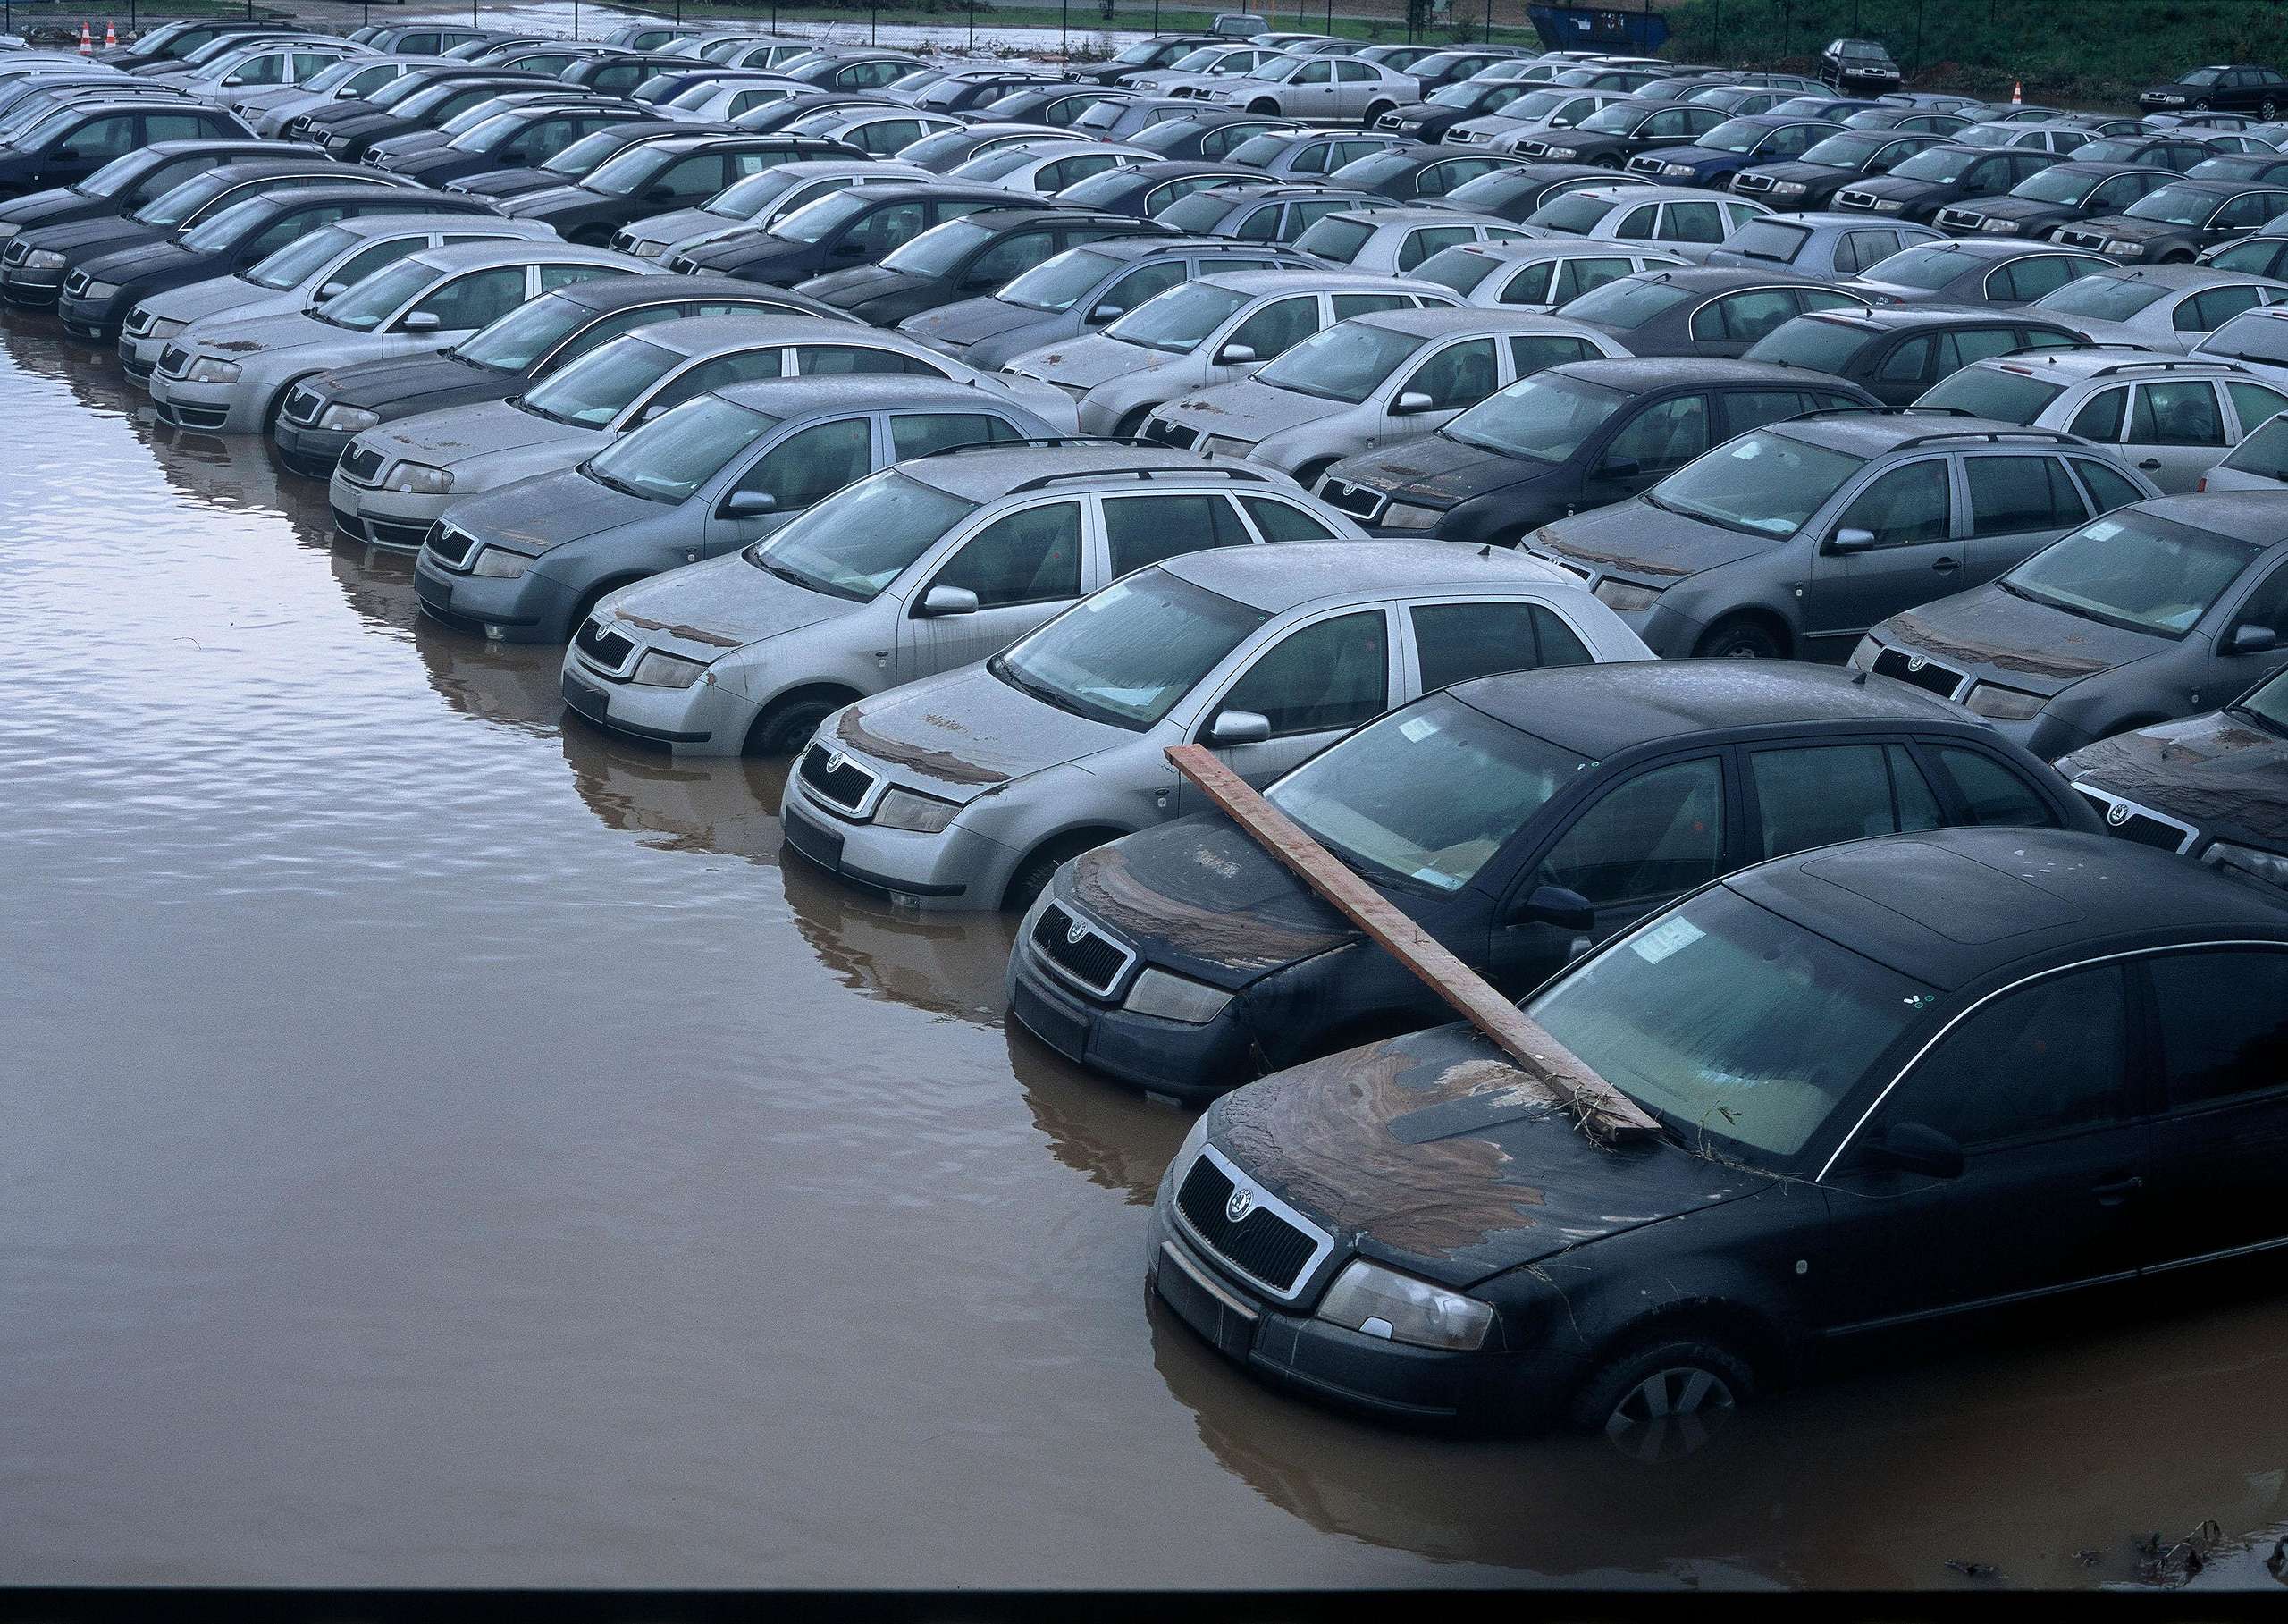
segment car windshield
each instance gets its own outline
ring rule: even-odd
[[[1532,226],[1549,229],[1562,234],[1587,234],[1602,223],[1616,205],[1613,199],[1574,191],[1552,198],[1531,215],[1526,223]]]
[[[1567,318],[1599,324],[1619,331],[1632,331],[1694,297],[1690,290],[1660,279],[1658,272],[1641,281],[1637,276],[1620,278],[1580,295],[1559,308]]]
[[[2217,534],[2146,512],[2128,509],[2099,518],[2057,541],[2001,577],[2003,586],[2016,594],[2099,622],[2174,638],[2182,638],[2255,557],[2266,545]]]
[[[1269,616],[1265,612],[1208,591],[1154,566],[1100,590],[1022,639],[988,667],[1000,680],[1049,704],[1112,725],[1140,732],[1156,723]]]
[[[1152,63],[1162,53],[1165,48],[1160,42],[1146,39],[1131,45],[1116,54],[1111,60],[1115,63],[1132,65]]]
[[[1085,204],[1093,206],[1117,201],[1136,183],[1135,171],[1115,165],[1083,178],[1059,190],[1056,195],[1059,201]],[[902,149],[899,156],[902,160],[911,156],[913,148]]]
[[[1058,314],[1069,309],[1123,265],[1133,262],[1087,248],[1071,248],[1015,278],[995,296],[1003,303],[1039,311]]]
[[[1888,134],[1875,136],[1855,135],[1832,135],[1808,147],[1801,156],[1804,162],[1856,170],[1876,153],[1892,143],[1897,138]]]
[[[457,134],[446,145],[457,151],[484,153],[490,150],[493,145],[510,138],[514,131],[523,128],[530,122],[526,115],[513,111],[492,114]]]
[[[168,227],[176,226],[231,189],[234,182],[228,175],[211,172],[184,181],[157,195],[128,216],[140,224]]]
[[[353,56],[342,59],[323,70],[299,87],[304,92],[314,93],[331,90],[358,74],[375,65],[367,58]]]
[[[1502,118],[1529,122],[1541,121],[1575,99],[1577,93],[1569,89],[1544,89],[1528,92],[1498,110]]]
[[[2225,467],[2288,484],[2288,413],[2268,418],[2249,433],[2223,461]],[[2288,691],[2284,691],[2283,701],[2288,703]]]
[[[1294,242],[1297,248],[1338,265],[1352,264],[1375,234],[1375,228],[1369,223],[1330,215],[1311,224]]]
[[[859,602],[871,601],[932,544],[977,509],[977,504],[892,469],[886,469],[815,504],[773,537],[749,549],[745,556],[755,566],[807,589]]]
[[[1445,287],[1466,296],[1487,278],[1501,262],[1483,252],[1458,245],[1434,253],[1410,273],[1416,278]]]
[[[876,198],[861,187],[840,189],[791,211],[770,227],[767,234],[786,240],[816,245],[875,206]]]
[[[970,158],[947,172],[947,179],[966,181],[986,181],[997,179],[1032,160],[1033,155],[1026,144],[1017,143],[990,150]]]
[[[1226,320],[1249,302],[1249,296],[1201,282],[1177,286],[1148,299],[1104,329],[1104,336],[1169,354],[1189,353]]]
[[[1653,110],[1618,104],[1605,107],[1582,120],[1577,128],[1585,132],[1609,133],[1630,133],[1641,122],[1653,115]]]
[[[1273,61],[1251,71],[1248,77],[1268,82],[1285,82],[1310,63],[1303,57]]]
[[[1192,72],[1203,71],[1219,58],[1227,47],[1202,47],[1177,59],[1167,67],[1170,72]]]
[[[368,108],[391,108],[409,99],[418,92],[432,86],[435,81],[416,74],[408,74],[396,79],[365,100]]]
[[[1449,439],[1508,456],[1521,456],[1549,464],[1566,460],[1630,398],[1618,390],[1577,378],[1544,373],[1519,381],[1464,411],[1436,433]]]
[[[1271,386],[1315,398],[1353,404],[1362,402],[1428,340],[1362,321],[1342,322],[1300,341],[1256,374],[1258,380]]]
[[[2186,227],[2204,226],[2221,204],[2217,194],[2187,186],[2167,185],[2146,195],[2122,211],[2125,216]]]
[[[633,195],[680,154],[657,147],[636,147],[601,163],[580,182],[585,189],[613,196]]]
[[[972,251],[995,240],[995,229],[967,219],[956,219],[929,228],[886,255],[880,262],[885,269],[927,277],[945,276],[964,261]]]
[[[2222,69],[2208,67],[2195,70],[2185,74],[2179,83],[2188,86],[2203,87],[2216,83],[2221,76]]]
[[[1930,148],[1910,156],[1888,172],[1894,177],[1951,184],[1959,178],[1971,164],[1985,157],[1986,154],[1977,149],[1952,146]]]
[[[1171,118],[1153,125],[1128,138],[1132,145],[1158,152],[1171,151],[1200,131],[1202,125],[1197,118],[1185,115]]]
[[[1706,134],[1697,138],[1693,144],[1701,148],[1738,155],[1752,153],[1771,132],[1772,128],[1746,119],[1735,119],[1720,125]]]
[[[2176,290],[2134,278],[2099,274],[2080,276],[2033,301],[2031,308],[2112,321],[2124,321]]]
[[[1919,244],[1886,257],[1862,273],[1867,280],[1929,290],[1939,290],[1973,267],[1983,267],[1992,263],[1954,245]]]
[[[540,297],[508,313],[447,352],[457,358],[495,371],[512,374],[520,372],[568,334],[594,316],[594,312],[560,295],[551,294]]]
[[[1235,147],[1226,156],[1231,163],[1254,167],[1266,167],[1283,155],[1295,140],[1291,132],[1273,131],[1252,137]]]
[[[1370,873],[1447,893],[1459,890],[1589,763],[1585,758],[1502,723],[1449,694],[1436,694],[1399,710],[1336,743],[1273,785],[1266,798],[1338,855]]]
[[[2027,369],[2015,366],[1973,366],[1955,372],[1917,399],[1914,405],[1965,411],[1973,417],[2031,425],[2064,391],[2065,385],[2042,379]]]
[[[1345,184],[1371,191],[1383,183],[1408,175],[1421,161],[1403,149],[1390,149],[1358,159],[1336,171],[1333,177]]]
[[[314,307],[311,313],[325,323],[359,332],[372,332],[392,314],[441,277],[438,271],[417,257],[400,260],[369,274],[356,284]]]
[[[285,246],[239,274],[240,279],[258,287],[276,290],[293,288],[363,240],[358,234],[337,225],[321,230]]]
[[[587,175],[607,159],[626,149],[627,143],[619,130],[604,130],[593,133],[572,143],[537,167],[543,172],[573,180]]]
[[[95,198],[110,198],[126,193],[142,179],[164,168],[169,159],[147,153],[135,152],[114,159],[70,189],[80,195]]]
[[[777,427],[782,420],[712,394],[684,402],[601,450],[582,466],[582,472],[615,489],[664,503],[681,503],[740,451]]]
[[[515,402],[520,409],[553,421],[583,427],[601,427],[610,423],[638,395],[689,358],[679,351],[649,341],[638,332],[616,338],[559,369]]]
[[[201,252],[213,252],[231,247],[261,222],[269,218],[273,211],[270,198],[252,196],[218,211],[181,234],[182,246]]]
[[[2288,323],[2276,315],[2249,311],[2232,317],[2194,347],[2194,355],[2253,361],[2276,366],[2288,366]]]
[[[1745,434],[1696,459],[1652,488],[1644,499],[1654,508],[1703,519],[1734,531],[1772,538],[1790,537],[1866,460],[1767,429]]]
[[[1492,86],[1476,84],[1464,80],[1444,86],[1432,92],[1426,99],[1428,103],[1447,107],[1470,108],[1491,91]]]
[[[1190,193],[1157,212],[1153,218],[1185,234],[1207,234],[1233,206],[1234,199],[1219,187]]]
[[[2057,165],[2039,172],[2011,189],[2009,195],[2015,198],[2065,205],[2078,205],[2104,180],[2110,177],[2102,172],[2077,172],[2068,165]]]
[[[1718,887],[1697,895],[1555,980],[1525,1012],[1603,1080],[1665,1122],[1691,1149],[1723,1149],[1735,1156],[1791,1157],[1805,1146],[1880,1056],[1937,1002],[1934,990]]]
[[[1747,349],[1745,359],[1806,368],[1843,376],[1851,360],[1872,336],[1867,327],[1805,315],[1785,322]]]

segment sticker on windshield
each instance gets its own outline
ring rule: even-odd
[[[2082,534],[2090,540],[2104,541],[2122,532],[2123,526],[2119,522],[2107,519],[2100,519],[2086,526]]]
[[[1657,964],[1681,949],[1702,938],[1704,932],[1679,915],[1644,932],[1630,944],[1633,950],[1648,963]]]
[[[1751,439],[1735,448],[1731,454],[1735,460],[1754,460],[1762,454],[1763,448],[1760,441]]]
[[[1428,718],[1417,716],[1402,719],[1399,724],[1400,732],[1410,742],[1420,742],[1436,734],[1439,730],[1437,724]]]

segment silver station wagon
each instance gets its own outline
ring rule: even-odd
[[[1169,745],[1204,743],[1248,781],[1262,786],[1390,707],[1458,680],[1519,668],[1650,658],[1642,642],[1575,577],[1518,553],[1413,541],[1200,552],[1166,560],[1118,580],[988,661],[855,703],[827,719],[787,779],[780,814],[787,845],[854,885],[925,907],[1022,907],[1064,859],[1119,836],[1204,807],[1199,792],[1168,763]],[[1122,498],[1166,527],[1188,526],[1200,498]]]
[[[1356,526],[1278,476],[1155,449],[1085,443],[1064,446],[973,447],[907,462],[873,475],[821,502],[766,542],[610,594],[577,628],[563,668],[571,708],[610,728],[695,753],[787,753],[802,745],[826,715],[854,699],[983,659],[1118,575],[1181,551],[1267,541],[1361,539]],[[1197,523],[1172,530],[1156,510],[1123,508],[1124,500],[1161,494],[1193,497]]]
[[[1313,333],[1355,316],[1380,311],[1459,307],[1459,295],[1395,277],[1340,272],[1262,271],[1217,273],[1155,296],[1095,334],[1066,340],[1014,357],[1000,370],[1011,376],[1050,383],[1075,400],[1082,433],[1132,437],[1140,434],[1153,408],[1213,386],[1241,380]]]

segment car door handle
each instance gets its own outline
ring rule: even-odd
[[[2143,1187],[2143,1181],[2141,1176],[2132,1175],[2093,1186],[2091,1192],[2102,1206],[2117,1206]]]
[[[2139,462],[2137,466],[2140,469],[2147,471],[2157,470],[2162,466],[2159,459],[2149,458]]]
[[[1951,557],[1941,557],[1934,561],[1931,567],[1935,572],[1952,572],[1960,567],[1959,560]]]

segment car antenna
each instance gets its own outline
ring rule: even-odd
[[[1481,546],[1479,556],[1483,558],[1490,558],[1492,550],[1489,543]]]
[[[1866,682],[1867,671],[1863,669],[1855,670],[1852,680],[1854,686],[1863,687]]]

